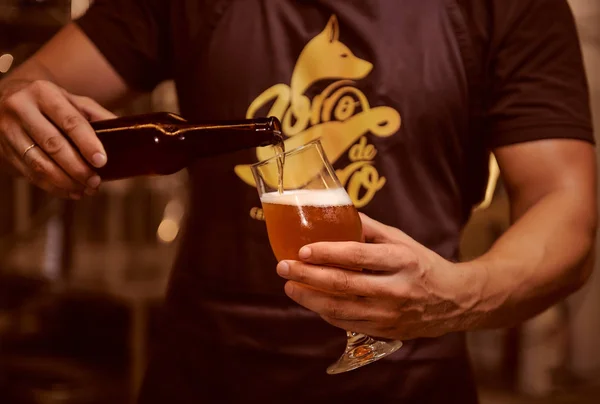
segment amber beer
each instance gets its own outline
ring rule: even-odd
[[[317,242],[325,242],[362,241],[362,224],[359,215],[327,157],[319,139],[315,139],[307,144],[253,165],[252,170],[261,202],[269,240],[274,254],[279,261],[287,259],[297,260],[299,251],[303,246]],[[327,374],[337,374],[349,371],[376,361],[398,350],[402,345],[401,341],[380,340],[351,330],[346,332],[347,346],[339,360],[327,368]],[[283,179],[277,188],[273,183],[273,168],[278,170]],[[285,170],[281,171],[279,160],[283,161],[285,156]],[[360,270],[360,268],[346,268],[341,270]]]
[[[174,173],[186,167],[197,159],[255,147],[274,145],[282,146],[281,127],[280,123],[275,117],[230,121],[210,121],[190,122],[175,114],[169,113],[155,113],[125,117],[96,122],[91,124],[107,153],[108,163],[97,171],[104,181],[146,175],[165,175]]]
[[[278,192],[264,193],[261,198],[270,243],[277,260],[291,259],[297,261],[299,249],[308,244],[325,241],[361,241],[362,235],[362,227],[359,215],[343,187],[334,189],[304,190],[286,191],[282,194]]]

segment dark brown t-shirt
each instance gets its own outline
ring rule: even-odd
[[[565,0],[304,0],[98,0],[79,25],[133,89],[150,90],[163,79],[175,79],[183,115],[190,119],[225,119],[274,115],[282,120],[289,147],[319,137],[326,139],[326,151],[356,207],[374,218],[400,229],[449,260],[456,260],[460,233],[474,205],[480,200],[485,189],[489,151],[508,144],[551,138],[570,138],[593,141],[586,83],[573,19]],[[249,211],[260,203],[248,165],[267,155],[251,150],[201,161],[190,167],[192,207],[166,302],[164,330],[152,360],[142,398],[146,402],[239,402],[251,399],[282,403],[311,400],[317,402],[475,402],[470,376],[462,333],[435,339],[410,341],[393,356],[357,371],[333,377],[324,375],[325,366],[337,358],[344,348],[345,334],[285,298],[263,223],[250,218]]]

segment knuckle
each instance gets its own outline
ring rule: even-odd
[[[350,280],[348,274],[345,270],[340,270],[334,274],[332,281],[332,287],[333,287],[335,291],[341,292],[345,292],[349,290],[350,288]]]
[[[386,284],[381,284],[377,282],[373,282],[370,289],[370,293],[368,296],[380,297],[384,299],[397,299],[398,297],[396,291],[395,293],[396,287],[390,287]]]
[[[393,256],[394,251],[393,250],[392,246],[391,246],[387,244],[380,244],[379,247],[379,255],[384,258],[390,257]]]
[[[384,288],[385,292],[385,297],[389,298],[393,301],[397,302],[396,308],[400,308],[404,306],[405,303],[411,292],[409,286],[404,283],[392,288]]]
[[[52,84],[48,81],[44,80],[34,80],[30,85],[30,90],[39,95],[42,94],[52,88]]]
[[[78,165],[72,169],[70,173],[72,175],[76,178],[79,179],[83,181],[87,181],[93,174],[93,173],[90,169],[83,165]]]
[[[410,264],[410,268],[415,274],[415,278],[421,281],[422,282],[426,282],[428,278],[430,275],[430,270],[426,265],[422,265],[422,263],[418,260],[417,259],[414,263]]]
[[[60,152],[63,148],[65,144],[65,143],[64,139],[60,136],[58,135],[54,135],[49,137],[45,140],[43,145],[46,152],[51,155],[54,155]]]
[[[366,259],[364,248],[359,244],[357,244],[355,248],[352,249],[351,258],[352,258],[352,262],[356,263],[358,265],[363,265],[365,261],[365,257]]]
[[[68,114],[62,119],[61,126],[67,133],[71,133],[78,129],[84,122],[83,118],[77,115],[72,114]]]
[[[323,314],[328,317],[335,319],[339,319],[342,314],[342,311],[340,307],[338,302],[334,300],[330,300],[326,305]]]
[[[85,105],[94,104],[96,103],[92,98],[85,96],[77,96],[77,101]]]
[[[297,275],[296,277],[299,282],[304,283],[308,280],[308,272],[306,266],[302,265],[299,265],[297,269]]]
[[[417,256],[411,251],[406,254],[406,258],[405,265],[410,269],[417,269],[421,268],[420,262]]]
[[[386,310],[380,313],[381,319],[381,323],[384,327],[388,327],[390,328],[394,326],[399,323],[401,317],[398,311],[396,310]]]
[[[24,100],[24,98],[22,94],[18,92],[17,92],[6,97],[3,101],[3,109],[13,112],[19,110],[23,104]]]
[[[44,176],[46,172],[44,166],[44,165],[40,159],[36,157],[31,157],[33,158],[30,158],[28,163],[35,177],[42,177]]]

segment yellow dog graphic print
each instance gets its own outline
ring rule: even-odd
[[[365,78],[373,68],[372,64],[355,56],[349,48],[339,40],[339,29],[337,17],[333,14],[324,30],[307,43],[297,60],[289,85],[277,84],[267,89],[252,102],[247,111],[246,118],[253,118],[260,109],[268,105],[272,105],[267,115],[276,117],[282,121],[286,150],[291,150],[319,137],[330,161],[335,164],[346,152],[351,164],[337,171],[337,175],[358,208],[366,206],[386,183],[386,178],[380,175],[373,162],[377,152],[375,146],[368,143],[367,134],[383,137],[391,136],[399,130],[401,123],[400,114],[395,109],[384,106],[372,108],[364,93],[355,87],[355,81]],[[256,186],[249,164],[235,166],[235,173],[250,186]],[[321,93],[309,99],[305,94],[311,86],[321,80],[334,80]],[[274,151],[269,148],[257,148],[258,161],[273,157]],[[292,170],[295,177],[308,170],[286,164],[286,171]]]

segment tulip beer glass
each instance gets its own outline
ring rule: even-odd
[[[299,260],[298,253],[303,246],[316,242],[362,241],[362,227],[359,215],[346,191],[341,185],[331,165],[326,156],[319,140],[315,140],[303,146],[256,164],[252,168],[262,205],[271,247],[278,261],[285,260]],[[327,373],[336,374],[352,370],[380,359],[396,351],[402,346],[402,342],[377,340],[366,335],[347,331],[347,347],[339,360],[327,369]]]

